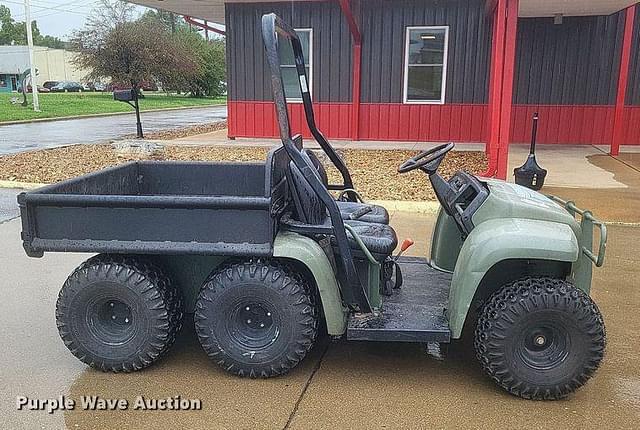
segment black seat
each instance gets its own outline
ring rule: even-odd
[[[384,224],[349,220],[344,221],[351,227],[360,238],[364,244],[371,253],[387,256],[392,254],[398,243],[396,234],[392,227]],[[350,232],[347,229],[347,235],[351,249],[360,249]]]
[[[287,175],[295,207],[295,218],[301,222],[314,225],[325,225],[328,221],[328,213],[325,205],[315,192],[293,161],[290,161]],[[362,241],[370,252],[382,258],[391,255],[397,244],[397,237],[395,231],[389,225],[355,220],[345,220],[344,223],[350,226]],[[347,229],[347,237],[351,248],[357,251],[361,248]],[[331,237],[331,242],[335,244],[335,238]],[[304,160],[309,163],[308,159]]]
[[[359,212],[367,210],[364,208],[370,208],[370,210],[363,215],[356,218],[357,220],[361,221],[385,224],[389,224],[389,216],[388,212],[384,207],[377,205],[372,205],[365,203],[342,201],[338,200],[336,202],[339,209],[344,220],[350,220],[353,215],[357,215]],[[322,182],[327,187],[328,185],[328,177],[325,169],[315,152],[309,149],[305,149],[303,152],[308,158],[311,163],[315,167]]]

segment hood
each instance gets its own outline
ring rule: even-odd
[[[580,229],[579,224],[567,210],[544,195],[538,192],[516,184],[509,183],[499,180],[482,178],[481,181],[485,183],[489,189],[489,196],[473,216],[473,224],[477,225],[490,219],[503,218],[514,218],[540,220],[565,224],[569,225],[578,236]]]

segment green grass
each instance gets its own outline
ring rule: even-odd
[[[27,120],[42,118],[53,118],[92,114],[119,112],[130,112],[134,110],[126,103],[114,101],[112,93],[85,92],[81,93],[47,93],[39,94],[41,112],[34,112],[31,103],[31,96],[28,97],[29,107],[24,107],[19,104],[11,105],[10,100],[15,96],[21,103],[22,97],[20,93],[0,93],[0,123],[7,121]],[[197,106],[208,106],[226,103],[226,97],[214,98],[194,98],[182,95],[159,93],[146,93],[145,98],[140,100],[140,106],[142,111],[167,108],[173,108]]]

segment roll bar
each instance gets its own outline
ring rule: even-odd
[[[297,75],[301,91],[303,105],[307,124],[314,138],[342,176],[343,185],[330,185],[326,188],[333,190],[340,190],[353,189],[353,182],[347,167],[342,159],[332,146],[318,129],[316,125],[311,96],[302,46],[295,30],[276,15],[272,13],[263,16],[262,22],[265,45],[275,46],[274,58],[269,58],[269,49],[267,49],[267,58],[271,67],[272,79],[281,79],[280,64],[277,48],[277,35],[287,38],[291,43],[294,55]],[[288,114],[286,107],[286,97],[283,92],[277,96],[274,90],[274,100],[278,114],[278,121],[281,135],[291,135],[290,130]],[[350,201],[355,201],[355,196],[348,191],[347,196]],[[269,30],[269,34],[265,34],[265,24],[275,31]],[[273,68],[277,64],[277,71]]]
[[[262,30],[267,59],[271,73],[271,83],[282,143],[293,162],[303,175],[314,191],[326,206],[331,220],[332,228],[337,244],[343,271],[338,271],[338,275],[343,286],[350,288],[362,312],[371,312],[371,308],[366,291],[362,285],[357,274],[343,221],[335,201],[318,177],[313,166],[306,162],[292,138],[278,52],[278,34],[289,40],[293,48],[301,92],[308,124],[313,135],[334,164],[343,174],[345,188],[352,188],[350,176],[346,167],[336,152],[317,129],[314,122],[312,104],[309,91],[302,47],[295,30],[272,13],[262,16]]]

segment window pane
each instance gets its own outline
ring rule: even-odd
[[[295,67],[281,67],[284,87],[285,91],[285,96],[289,99],[301,99],[300,85],[298,79],[298,75]],[[306,70],[307,72],[307,76],[309,76],[309,67],[307,66]]]
[[[412,101],[438,101],[441,99],[443,66],[409,66],[408,71],[407,96],[407,100]]]
[[[280,59],[283,81],[285,89],[285,96],[290,99],[301,99],[301,95],[297,73],[295,67],[295,63],[293,51],[291,44],[286,38],[280,38],[278,42],[278,51]],[[310,73],[310,30],[296,30],[300,39],[306,66],[307,76],[309,79]]]
[[[293,51],[291,44],[286,38],[280,38],[279,36],[278,45],[278,49],[280,61],[282,65],[294,65],[295,63]],[[307,31],[296,31],[299,37],[302,45],[305,63],[309,64],[309,49],[310,33],[307,29]]]
[[[413,29],[409,31],[409,64],[443,64],[444,57],[445,37],[445,29]]]

